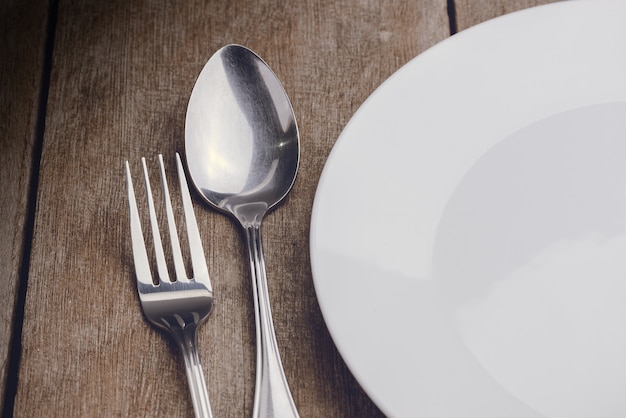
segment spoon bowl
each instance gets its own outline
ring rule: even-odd
[[[205,65],[196,82],[189,100],[185,129],[185,151],[192,183],[206,202],[215,208],[233,216],[243,229],[251,267],[255,315],[257,348],[256,371],[256,384],[253,417],[299,417],[289,389],[280,358],[272,320],[263,255],[261,232],[261,222],[265,214],[283,200],[294,184],[299,163],[299,136],[294,113],[289,99],[277,77],[262,59],[249,49],[238,45],[227,45],[215,53]]]
[[[262,216],[285,197],[294,183],[299,163],[299,138],[297,126],[291,104],[277,77],[259,56],[245,47],[234,45],[229,45],[216,52],[206,64],[198,77],[190,98],[187,113],[185,131],[185,142],[188,165],[193,183],[207,202],[218,209],[234,215],[241,223],[246,224],[253,220],[250,215]]]

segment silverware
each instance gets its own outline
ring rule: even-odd
[[[189,101],[186,119],[185,136],[186,155],[191,179],[197,190],[208,204],[234,217],[244,231],[251,267],[255,312],[257,351],[256,386],[253,417],[297,417],[298,415],[282,366],[272,321],[262,247],[261,224],[264,215],[281,201],[293,187],[299,163],[299,135],[291,103],[277,77],[259,56],[248,49],[238,45],[228,45],[215,53],[208,61],[198,77]]]
[[[158,281],[155,282],[152,275],[142,231],[128,161],[126,166],[132,247],[137,281],[137,287],[144,315],[152,325],[171,334],[178,344],[184,355],[186,372],[196,417],[212,417],[206,385],[197,349],[197,328],[210,314],[213,304],[213,294],[200,237],[180,157],[176,154],[177,165],[194,277],[190,279],[186,273],[177,232],[162,158],[159,153],[159,163],[168,225],[171,242],[176,280],[170,280],[158,226],[145,158],[142,161],[158,274]]]

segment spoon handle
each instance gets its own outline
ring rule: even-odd
[[[299,417],[296,407],[289,389],[282,365],[272,320],[263,254],[260,223],[245,226],[245,235],[251,266],[255,314],[257,350],[256,371],[256,383],[253,414],[253,418],[280,417]]]

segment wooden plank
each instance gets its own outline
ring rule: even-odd
[[[459,31],[466,29],[477,24],[504,14],[510,13],[532,7],[555,2],[560,0],[517,0],[513,1],[507,0],[454,0],[455,4],[456,18],[457,26]]]
[[[163,152],[171,172],[174,150],[183,150],[185,107],[195,79],[209,55],[226,43],[242,43],[257,51],[278,74],[295,107],[302,139],[302,161],[296,186],[285,203],[265,219],[264,238],[267,270],[278,341],[290,386],[302,416],[339,417],[381,416],[378,410],[361,390],[334,347],[317,305],[309,264],[308,232],[314,193],[324,162],[343,126],[371,92],[406,61],[449,35],[446,0],[367,0],[356,2],[324,0],[302,2],[266,1],[193,1],[183,2],[68,0],[60,3],[44,143],[23,336],[23,352],[15,416],[192,416],[192,412],[180,354],[169,340],[148,326],[141,316],[135,288],[128,233],[123,161],[130,159],[134,175],[139,177],[139,158],[145,155],[154,166],[156,153]],[[200,331],[200,350],[215,416],[250,416],[252,408],[254,385],[254,334],[249,273],[240,235],[231,221],[199,204],[195,205],[217,299],[213,314]]]
[[[0,287],[3,291],[0,306],[0,405],[4,405],[5,388],[10,358],[10,347],[14,325],[14,313],[24,255],[25,225],[27,221],[29,190],[34,147],[36,140],[39,103],[44,55],[48,6],[46,0],[21,1],[12,0],[0,2],[0,189],[2,193],[0,209]],[[9,380],[8,385],[16,383]]]

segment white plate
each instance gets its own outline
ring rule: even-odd
[[[626,417],[626,79],[626,1],[580,0],[554,4],[511,14],[464,31],[415,58],[384,83],[363,105],[343,131],[324,169],[315,199],[311,228],[311,256],[315,286],[322,312],[338,349],[363,388],[388,416],[435,418],[492,417],[605,418]]]

